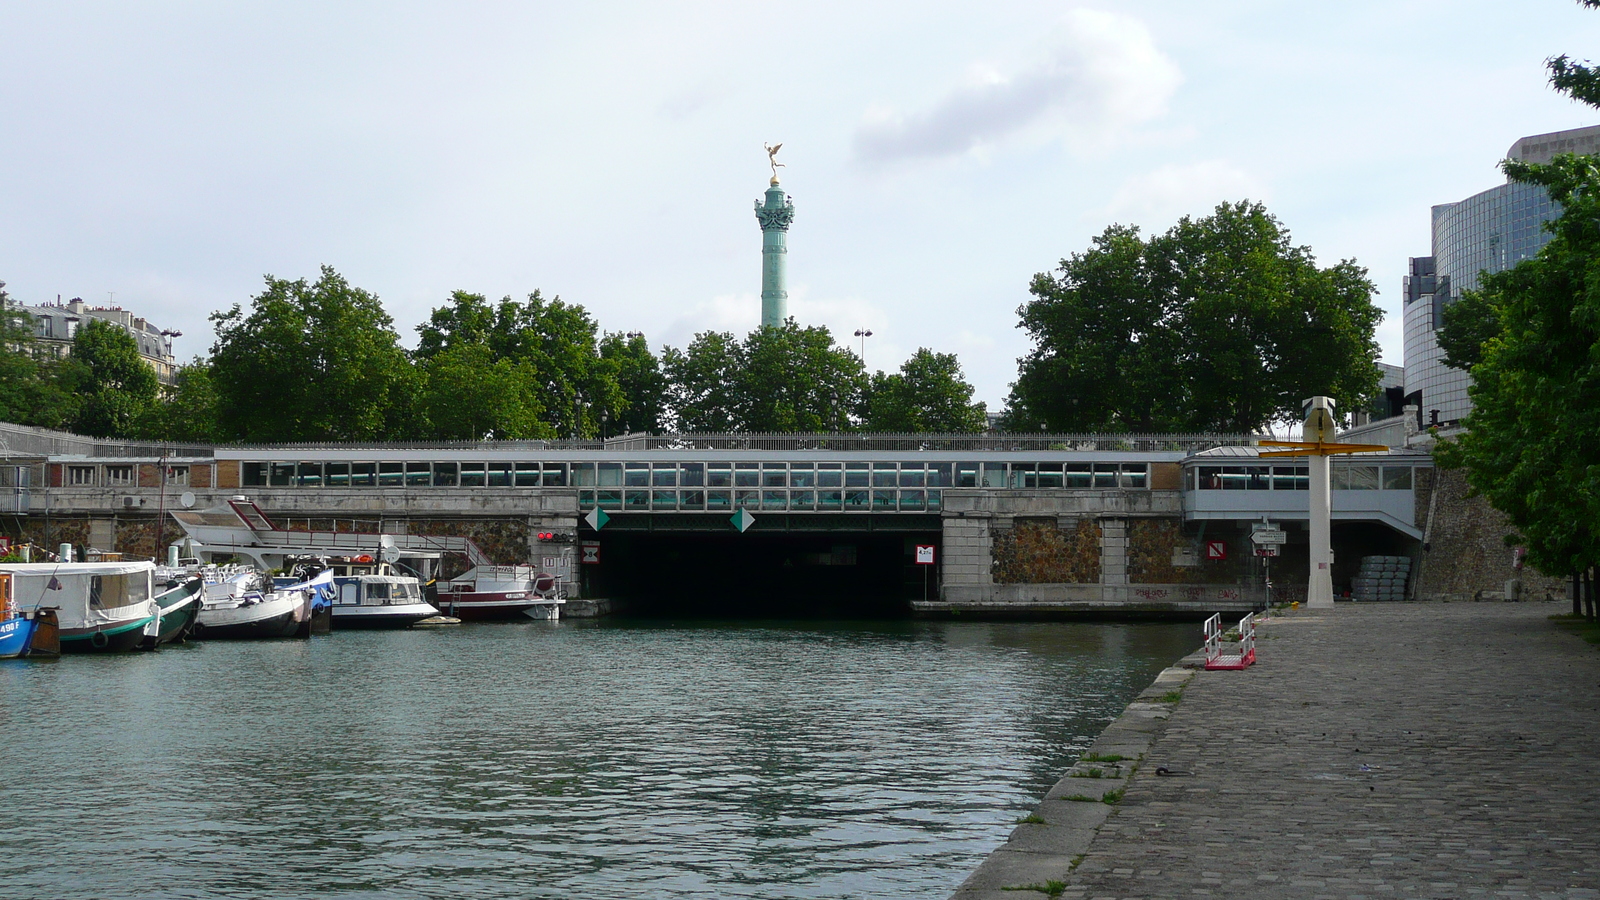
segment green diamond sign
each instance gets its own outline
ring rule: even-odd
[[[588,523],[593,530],[597,531],[601,530],[610,518],[603,510],[596,508],[584,517],[584,521]]]
[[[754,522],[756,518],[747,510],[741,507],[734,515],[730,517],[730,521],[737,530],[742,533],[746,531]]]

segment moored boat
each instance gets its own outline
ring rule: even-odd
[[[56,610],[50,607],[23,612],[16,607],[12,590],[12,577],[10,573],[0,573],[0,659],[13,658],[54,658],[60,655],[59,626]]]
[[[479,565],[454,579],[438,583],[436,602],[443,612],[466,621],[539,619],[552,620],[559,618],[561,605],[565,604],[556,577],[530,565],[505,566]]]
[[[368,628],[404,628],[440,614],[439,610],[424,599],[419,579],[411,576],[371,573],[333,577],[338,592],[332,608],[333,629]]]
[[[96,562],[88,563],[0,563],[0,573],[10,574],[16,606],[24,614],[48,608],[58,609],[61,652],[124,652],[140,646],[151,623],[160,621],[162,607],[153,601],[152,578],[155,566],[150,562]]]
[[[195,626],[195,637],[205,639],[262,639],[309,636],[314,602],[319,584],[331,585],[331,576],[316,584],[306,583],[277,587],[270,577],[251,568],[240,566],[194,566],[192,570],[204,579],[204,591]]]
[[[203,594],[204,580],[198,576],[193,576],[157,595],[152,601],[160,608],[160,614],[147,626],[140,648],[148,650],[155,650],[166,644],[183,642],[194,631]]]

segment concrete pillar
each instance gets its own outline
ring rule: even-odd
[[[947,516],[942,519],[942,559],[940,563],[941,594],[953,587],[989,586],[993,584],[993,533],[991,520],[986,517]]]
[[[1311,608],[1333,608],[1334,602],[1331,575],[1332,556],[1331,537],[1330,457],[1323,455],[1311,455],[1309,459],[1309,570],[1307,606]]]
[[[1127,520],[1123,518],[1102,518],[1100,522],[1101,532],[1101,584],[1111,586],[1124,586],[1128,584],[1127,535]]]

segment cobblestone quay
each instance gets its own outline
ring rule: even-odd
[[[1548,616],[1568,610],[1566,603],[1456,603],[1341,605],[1330,611],[1301,611],[1267,621],[1260,629],[1257,665],[1244,672],[1200,672],[1190,682],[1075,871],[1059,876],[1063,898],[1600,898],[1600,651],[1550,624]],[[1027,898],[1031,893],[969,883],[957,897]]]

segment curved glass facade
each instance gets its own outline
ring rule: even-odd
[[[1551,237],[1541,226],[1561,212],[1542,187],[1509,182],[1455,203],[1433,206],[1432,257],[1415,259],[1403,293],[1405,391],[1408,396],[1420,392],[1424,427],[1436,416],[1439,422],[1454,422],[1471,410],[1466,390],[1471,380],[1467,372],[1444,365],[1436,337],[1443,307],[1458,299],[1462,291],[1478,288],[1480,273],[1501,271],[1535,255]]]

